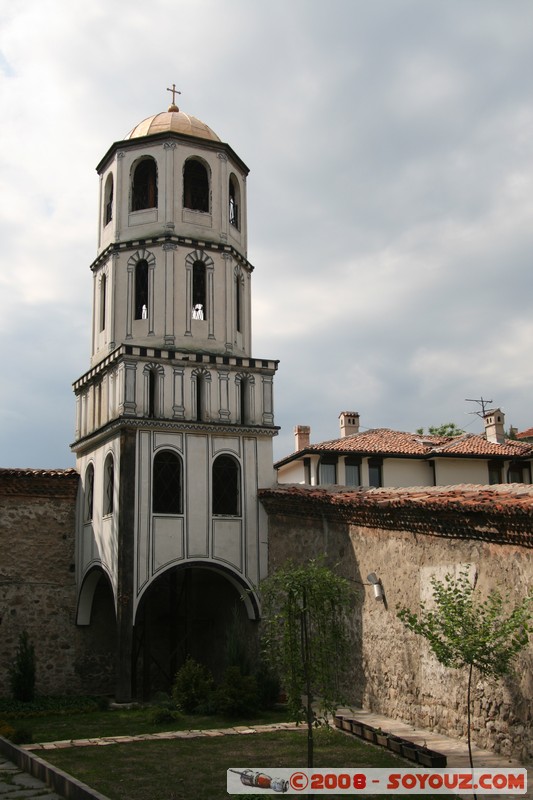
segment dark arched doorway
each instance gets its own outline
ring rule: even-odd
[[[248,598],[245,605],[241,597],[246,587],[238,588],[236,577],[219,569],[188,565],[170,569],[161,574],[146,590],[138,607],[134,632],[134,695],[146,700],[159,691],[170,692],[176,672],[189,656],[208,667],[216,679],[221,677],[226,666],[226,646],[228,630],[237,616],[240,629],[253,648],[256,636],[258,615],[256,605]]]

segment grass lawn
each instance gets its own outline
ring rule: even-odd
[[[46,742],[70,739],[91,738],[119,735],[131,735],[178,730],[204,729],[244,725],[263,724],[288,721],[286,710],[263,711],[256,717],[241,719],[230,719],[217,716],[181,715],[174,721],[154,722],[153,717],[155,709],[151,706],[142,708],[79,712],[75,713],[40,713],[36,715],[20,717],[0,712],[0,717],[15,728],[22,727],[32,733],[32,742]]]
[[[278,767],[303,767],[306,763],[306,736],[303,730],[260,734],[226,736],[185,740],[149,741],[130,744],[61,749],[38,754],[52,763],[98,790],[112,800],[222,800],[228,797],[226,790],[226,772],[229,767],[258,767],[266,770]],[[405,768],[409,765],[386,751],[335,731],[319,731],[315,749],[315,765],[337,767],[390,767]],[[396,796],[387,794],[388,800]],[[342,795],[327,795],[332,798]]]

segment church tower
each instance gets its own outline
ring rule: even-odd
[[[91,266],[93,277],[92,346],[90,368],[74,385],[77,407],[74,449],[81,483],[77,530],[78,625],[92,625],[96,609],[108,605],[106,637],[116,643],[116,698],[123,701],[169,687],[176,669],[188,654],[220,670],[225,633],[234,615],[243,614],[242,624],[252,627],[260,613],[255,588],[267,571],[267,518],[257,499],[257,490],[274,484],[272,438],[276,433],[273,410],[273,382],[277,361],[251,357],[251,282],[253,267],[247,259],[247,165],[205,123],[179,110],[173,101],[168,110],[143,120],[122,140],[114,143],[97,166],[100,182],[97,256]]]

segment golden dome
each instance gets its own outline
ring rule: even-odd
[[[195,117],[178,110],[177,106],[171,105],[168,111],[159,113],[145,119],[136,126],[126,135],[125,140],[162,133],[174,133],[192,136],[218,142],[222,140],[204,123]]]

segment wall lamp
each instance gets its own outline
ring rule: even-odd
[[[377,576],[375,572],[371,572],[367,577],[368,582],[372,586],[374,594],[375,599],[379,601],[384,601],[384,592],[383,587],[381,581]]]

